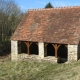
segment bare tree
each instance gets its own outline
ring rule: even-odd
[[[5,42],[6,41],[10,41],[10,38],[18,24],[19,24],[20,21],[23,16],[23,13],[17,5],[13,0],[0,0],[0,45],[2,42],[1,41]]]

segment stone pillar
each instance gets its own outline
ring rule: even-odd
[[[15,41],[11,40],[11,60],[17,60],[18,52],[18,41]]]
[[[39,42],[38,44],[39,46],[39,57],[44,58],[44,43]]]
[[[78,59],[78,45],[68,45],[68,61],[77,61]]]

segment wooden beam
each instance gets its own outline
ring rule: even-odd
[[[45,44],[45,46],[46,48],[48,44]]]
[[[68,49],[68,45],[64,45],[67,47]]]
[[[18,43],[18,47],[21,43],[21,42],[20,40]]]
[[[29,46],[31,46],[32,42],[31,43],[30,41]]]
[[[55,48],[55,44],[52,44],[54,48]]]
[[[27,46],[27,42],[23,42],[26,44]]]
[[[38,47],[38,43],[36,41],[36,43]]]
[[[59,48],[59,47],[62,45],[57,45],[58,50]]]

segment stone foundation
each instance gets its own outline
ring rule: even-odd
[[[39,57],[44,58],[44,43],[38,43],[39,47]]]
[[[17,60],[22,61],[23,60],[27,60],[25,61],[30,60],[34,61],[32,60],[41,62],[42,60],[42,62],[45,61],[53,63],[57,63],[57,58],[49,56],[47,57],[42,58],[38,56],[40,55],[30,55],[23,53],[22,54],[18,54],[18,56]]]
[[[17,60],[18,50],[18,41],[11,41],[11,60]]]
[[[45,56],[43,60],[46,61],[53,63],[57,63],[57,58],[56,58],[52,56],[47,56],[46,58]]]
[[[77,61],[78,59],[78,45],[68,45],[68,61],[71,61],[69,62],[73,61]]]
[[[23,53],[22,54],[18,54],[18,60],[22,60],[31,59],[37,60],[40,59],[39,55],[30,55]]]

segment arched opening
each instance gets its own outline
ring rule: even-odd
[[[30,47],[30,54],[33,54],[38,55],[38,45],[37,44],[33,42]]]
[[[20,44],[21,49],[21,53],[27,53],[27,48],[26,44],[22,41]]]
[[[47,46],[47,56],[55,56],[55,50],[52,44],[50,42]]]
[[[67,61],[68,54],[68,50],[66,46],[64,45],[60,45],[60,47],[58,49],[58,60],[59,58],[58,62],[63,63]]]

